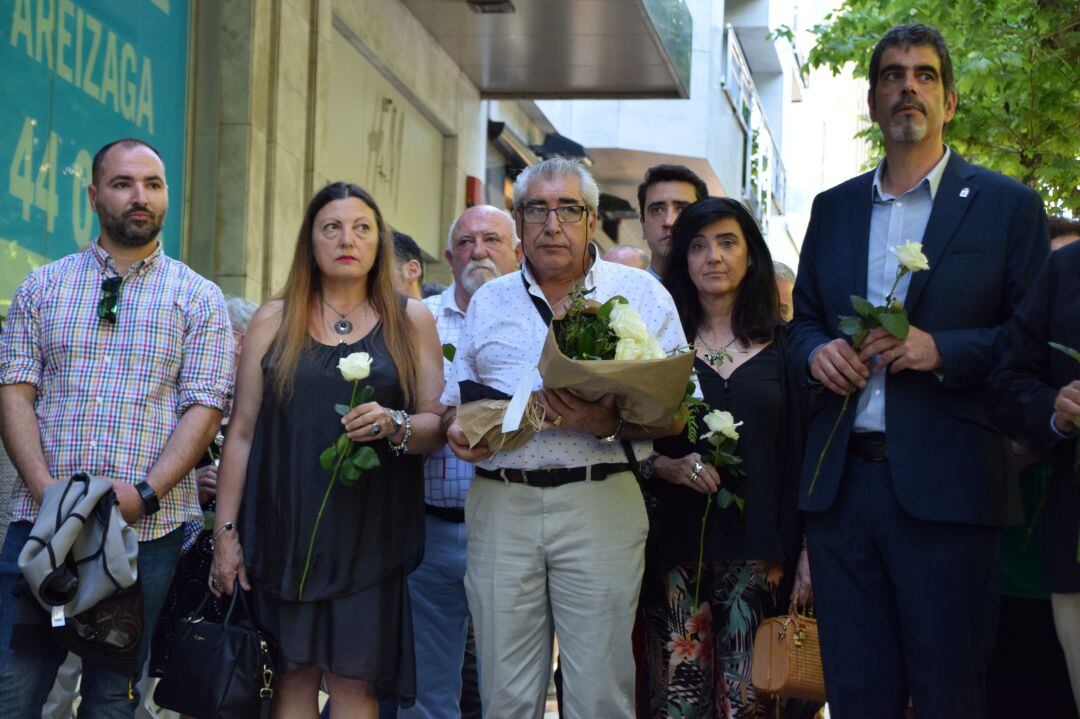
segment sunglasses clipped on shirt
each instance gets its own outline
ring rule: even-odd
[[[102,296],[97,305],[97,314],[100,320],[106,321],[111,324],[115,324],[117,320],[120,289],[123,279],[122,277],[116,276],[103,280],[101,284]]]

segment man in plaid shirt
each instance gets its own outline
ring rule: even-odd
[[[399,719],[428,719],[464,716],[459,704],[462,693],[462,670],[469,613],[464,587],[466,553],[464,515],[465,498],[474,474],[474,466],[456,457],[447,446],[427,458],[425,468],[426,543],[424,561],[408,578],[412,604],[416,652],[417,698],[413,708],[398,710]],[[450,228],[445,256],[453,271],[454,283],[442,293],[423,300],[434,316],[441,343],[456,346],[471,296],[485,282],[518,269],[522,252],[510,214],[487,204],[467,209]],[[449,375],[450,363],[444,360],[444,374]]]
[[[4,442],[20,476],[11,500],[11,523],[0,557],[0,708],[8,719],[37,718],[66,651],[48,639],[44,625],[34,649],[9,647],[17,605],[11,593],[20,577],[17,558],[30,533],[44,489],[80,471],[111,479],[122,515],[139,533],[138,571],[144,595],[143,656],[173,574],[183,538],[183,523],[201,516],[192,469],[219,427],[222,407],[231,387],[233,338],[220,289],[179,262],[164,255],[158,238],[168,206],[165,170],[158,152],[140,140],[127,139],[108,144],[94,156],[89,200],[100,221],[100,236],[88,248],[31,272],[16,291],[0,342],[0,413]],[[128,679],[84,661],[81,717],[131,717],[140,701]]]

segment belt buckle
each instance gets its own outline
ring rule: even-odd
[[[528,485],[530,484],[529,481],[526,470],[521,468],[519,471],[521,475],[523,484]]]

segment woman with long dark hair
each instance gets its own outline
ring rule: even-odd
[[[322,188],[309,203],[300,231],[289,277],[281,294],[258,310],[244,339],[229,437],[220,465],[211,588],[215,594],[232,593],[234,581],[251,592],[254,614],[275,642],[279,673],[273,708],[275,717],[316,717],[320,680],[325,679],[333,717],[376,717],[378,697],[410,705],[415,695],[413,644],[406,574],[419,564],[423,545],[422,455],[441,446],[442,357],[433,318],[419,301],[404,298],[392,289],[393,251],[389,231],[372,196],[355,185],[338,182]],[[331,474],[320,465],[319,455],[343,433],[375,450],[380,466],[365,471],[355,484],[336,486],[322,507]],[[371,357],[370,374],[359,382],[374,389],[371,399],[339,417],[334,404],[349,404],[353,386],[338,370],[339,359],[363,351]],[[321,514],[306,575],[305,569],[316,518]]]
[[[683,210],[674,226],[663,283],[673,297],[685,332],[696,350],[695,369],[707,407],[697,413],[701,434],[706,433],[702,418],[710,410],[726,410],[742,423],[736,453],[743,458],[744,476],[734,476],[709,464],[707,440],[691,444],[686,435],[657,441],[648,489],[660,502],[656,536],[649,558],[643,604],[651,679],[652,714],[658,717],[772,717],[770,699],[758,696],[749,682],[753,635],[761,619],[784,612],[792,585],[799,601],[809,600],[809,577],[805,554],[800,555],[801,532],[796,503],[798,472],[802,457],[800,393],[787,361],[772,259],[757,223],[740,203],[729,198],[706,197]],[[740,497],[744,506],[712,507],[701,535],[707,498],[722,487]],[[700,587],[696,581],[700,539],[704,548]]]

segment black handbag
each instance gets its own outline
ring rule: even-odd
[[[204,619],[203,611],[211,595],[207,594],[196,610],[177,622],[173,642],[163,676],[154,693],[154,700],[159,706],[199,719],[251,719],[268,717],[273,696],[274,667],[268,640],[254,625],[242,588],[236,585],[224,620],[220,623]]]

